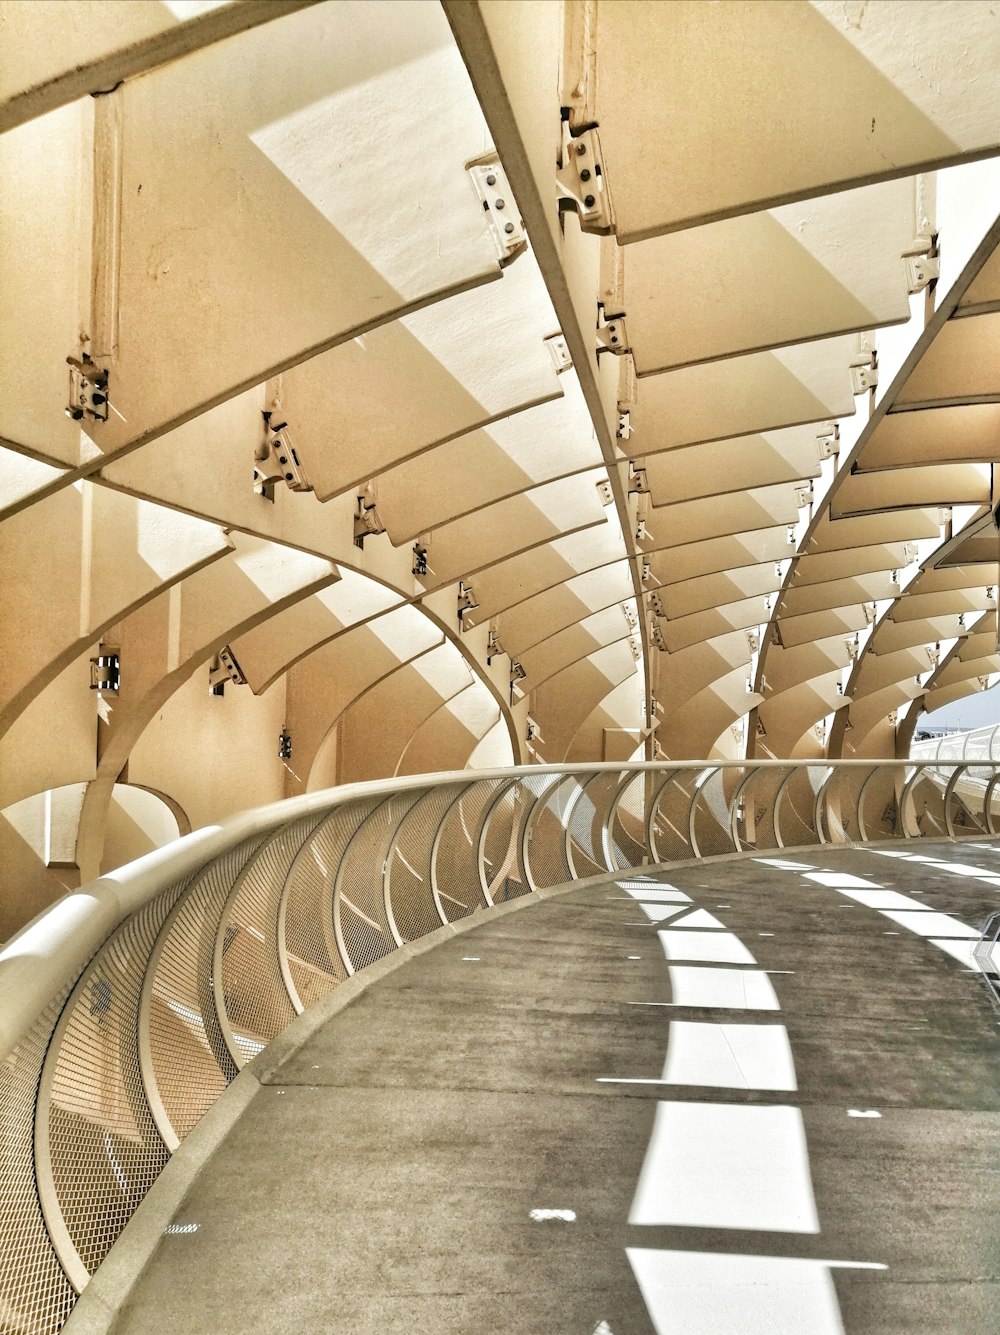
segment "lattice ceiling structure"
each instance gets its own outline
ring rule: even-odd
[[[76,793],[65,861],[92,875],[106,858],[115,782],[151,790],[196,824],[261,796],[252,740],[288,727],[296,758],[263,784],[268,796],[383,774],[532,760],[905,754],[918,713],[990,684],[998,669],[993,466],[1000,440],[1000,131],[996,115],[1000,17],[986,2],[532,0],[13,2],[0,5],[3,542],[4,546],[3,811],[58,789]],[[231,697],[208,710],[208,676]],[[193,757],[208,787],[188,792]]]

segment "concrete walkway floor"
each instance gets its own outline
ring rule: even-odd
[[[978,924],[1000,904],[1000,846],[943,843],[903,852],[820,849],[806,856],[714,863],[569,893],[483,925],[404,965],[323,1027],[267,1083],[200,1174],[119,1316],[114,1331],[136,1335],[344,1332],[353,1335],[651,1335],[832,1335],[836,1332],[983,1332],[1000,1330],[1000,1014],[968,958]]]

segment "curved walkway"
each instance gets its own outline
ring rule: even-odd
[[[816,849],[812,854],[691,865],[654,880],[632,879],[571,892],[477,927],[409,962],[368,989],[271,1074],[193,1185],[113,1327],[129,1335],[305,1331],[413,1335],[502,1332],[512,1335],[832,1335],[836,1332],[968,1332],[1000,1329],[1000,1014],[967,959],[977,924],[1000,903],[1000,847],[944,844],[902,852]]]

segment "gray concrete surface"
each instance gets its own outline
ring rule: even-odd
[[[127,1335],[310,1331],[367,1334],[649,1335],[651,1331],[737,1335],[763,1328],[788,1335],[852,1332],[976,1332],[1000,1329],[1000,1016],[979,976],[914,932],[794,869],[745,861],[688,867],[663,878],[725,924],[767,972],[781,1010],[762,1012],[676,1005],[660,929],[623,888],[581,889],[480,926],[407,963],[367,990],[272,1072],[177,1208],[174,1223],[197,1228],[165,1234],[113,1326]],[[804,1127],[809,1163],[791,1165],[811,1186],[819,1229],[698,1223],[705,1197],[732,1198],[744,1215],[776,1208],[784,1190],[781,1163],[751,1166],[745,1183],[730,1144],[717,1142],[718,1172],[712,1158],[710,1103],[738,1126],[746,1110],[782,1107]],[[678,1051],[677,1021],[705,1025],[781,1024],[788,1034],[798,1088],[785,1091],[662,1082],[665,1057]],[[637,1284],[626,1248],[697,1265],[716,1257],[735,1274],[738,1256],[835,1263],[817,1268],[836,1300],[816,1317],[785,1293],[774,1300],[757,1288],[652,1296]],[[873,881],[973,926],[1000,904],[1000,883],[859,850],[816,851],[793,861]],[[682,1168],[677,1183],[650,1174],[651,1138],[662,1109],[685,1116],[696,1105],[690,1145],[658,1141]],[[1000,850],[942,843],[941,858],[1000,877]],[[640,1180],[651,1182],[661,1223],[629,1223]],[[573,1211],[573,1220],[531,1217],[538,1210]],[[697,967],[715,973],[740,966],[707,962]]]

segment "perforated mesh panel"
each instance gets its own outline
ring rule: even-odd
[[[50,1094],[48,1113],[48,1152],[51,1183],[63,1221],[82,1265],[92,1274],[169,1158],[150,1112],[142,1082],[139,1055],[139,1010],[144,978],[157,935],[184,887],[177,884],[161,894],[118,928],[84,972],[63,1016],[45,1065]]]
[[[644,776],[638,775],[628,782],[622,791],[611,826],[612,849],[618,870],[641,865],[645,848],[643,790]],[[624,776],[618,775],[616,779],[619,784]]]
[[[478,860],[479,838],[489,805],[498,789],[503,786],[503,781],[478,781],[473,787],[465,790],[444,816],[435,869],[438,883],[442,889],[459,886],[463,889],[457,897],[471,906],[469,911],[486,906],[488,902],[481,884]]]
[[[440,912],[432,891],[430,868],[431,852],[434,836],[444,812],[461,790],[461,786],[450,785],[442,789],[433,789],[414,804],[404,817],[396,833],[387,867],[390,906],[397,930],[404,941],[410,941],[440,927],[447,918]]]
[[[946,760],[962,760],[966,742],[966,734],[958,734],[940,738],[936,743],[936,753],[938,758]]]
[[[775,822],[783,846],[793,846],[812,842],[818,838],[815,823],[815,810],[816,796],[828,772],[828,768],[823,766],[809,766],[798,769],[790,779],[781,797]]]
[[[500,903],[529,892],[520,858],[520,833],[534,797],[519,783],[508,786],[489,812],[483,842],[483,862],[488,892],[493,903]]]
[[[857,824],[854,814],[854,804],[859,784],[855,783],[852,790],[846,782],[847,772],[843,770],[834,770],[825,785],[822,800],[822,815],[825,822],[828,838],[833,842],[846,838],[856,837]],[[849,832],[855,830],[853,835]]]
[[[239,877],[223,920],[222,986],[226,1016],[243,1062],[248,1061],[288,1024],[296,1014],[282,976],[278,952],[278,920],[281,895],[294,858],[302,844],[319,822],[314,816],[278,831],[257,849]]]
[[[444,822],[433,869],[442,911],[449,922],[459,920],[487,904],[480,883],[477,853],[480,821],[485,805],[495,788],[495,784],[483,783],[464,793],[459,785],[446,790],[452,802],[428,806],[427,815],[436,823]],[[434,799],[433,792],[421,805],[422,809]]]
[[[157,941],[157,954],[150,979],[149,1036],[152,1066],[160,1098],[177,1137],[183,1139],[239,1071],[227,1043],[216,1006],[213,982],[215,942],[223,907],[240,872],[263,840],[259,837],[247,841],[211,862],[191,883],[166,922]]]
[[[308,1007],[326,995],[350,975],[335,940],[333,913],[334,880],[344,852],[354,834],[377,803],[371,799],[336,808],[313,832],[296,858],[288,879],[283,926],[290,975],[302,1006]]]
[[[901,831],[898,816],[896,789],[896,780],[902,786],[905,776],[903,769],[876,772],[874,765],[871,770],[861,770],[853,772],[847,781],[847,786],[855,796],[852,805],[856,811],[846,813],[850,822],[844,824],[851,837],[861,838],[865,836],[872,839],[887,837]],[[918,824],[921,820],[920,809],[922,804],[917,801]],[[938,801],[937,806],[943,818],[943,805]],[[863,807],[858,811],[857,803],[863,800]],[[874,777],[871,782],[867,781],[874,771]]]
[[[717,855],[734,851],[734,846],[731,834],[728,797],[734,794],[737,786],[744,776],[744,770],[739,767],[727,770],[716,770],[701,787],[695,809],[695,833],[700,856]]]
[[[55,1024],[69,991],[68,986],[42,1013],[30,1031],[0,1067],[0,1279],[0,1330],[28,1335],[50,1335],[63,1325],[75,1300],[75,1293],[51,1245],[39,1203],[35,1182],[34,1132],[36,1095],[42,1064]]]
[[[917,828],[922,837],[947,837],[944,796],[945,782],[925,770],[917,780],[911,791],[911,802]],[[879,775],[868,788],[865,799],[864,816],[866,832],[869,838],[877,838],[893,832],[897,828],[895,795],[891,779]],[[887,801],[886,810],[882,809],[880,798]],[[897,771],[897,777],[901,779],[902,771]]]
[[[573,808],[570,820],[571,854],[577,875],[583,877],[605,870],[602,837],[604,825],[611,801],[617,788],[617,774],[606,775],[602,774],[584,783],[583,791]]]
[[[352,967],[357,970],[373,963],[395,947],[395,941],[390,931],[384,901],[384,871],[395,830],[404,816],[423,795],[420,791],[392,796],[374,809],[359,827],[343,856],[338,876],[339,888],[334,901],[334,913]]]
[[[530,821],[527,857],[533,882],[541,888],[566,882],[571,876],[565,853],[566,816],[569,803],[581,787],[581,779],[576,776],[568,776],[561,779],[556,776],[546,776],[536,781],[532,779],[526,780],[526,787],[545,794]]]
[[[991,767],[971,766],[958,779],[951,801],[950,811],[956,835],[970,833],[982,832],[986,829],[983,806],[987,784],[992,773]],[[985,747],[981,745],[980,750],[984,751]]]
[[[742,788],[738,813],[738,831],[743,849],[770,850],[778,847],[774,826],[774,801],[782,782],[788,774],[788,769],[766,769],[751,772],[749,782]],[[746,772],[741,770],[741,780]]]
[[[655,861],[662,861],[687,858],[691,854],[688,830],[688,813],[694,794],[695,774],[690,771],[682,771],[670,776],[655,796],[652,831],[652,854]]]

